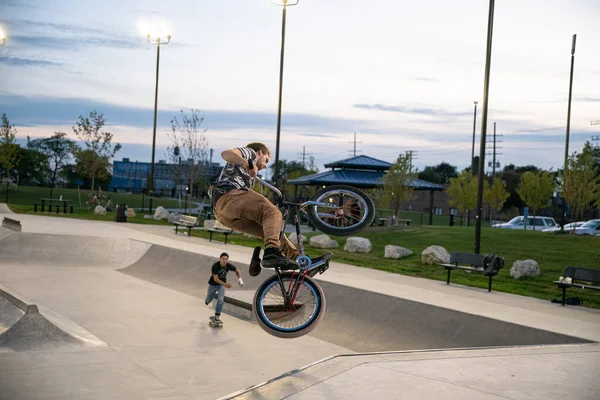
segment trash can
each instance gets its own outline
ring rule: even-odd
[[[450,226],[454,226],[454,220],[455,216],[454,214],[450,214],[449,223]]]
[[[125,204],[120,204],[116,206],[116,222],[127,222],[127,205]]]

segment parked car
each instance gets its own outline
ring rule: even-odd
[[[576,228],[581,226],[587,222],[585,221],[577,221],[579,222],[574,222],[564,225],[564,231],[569,232],[575,229]],[[543,232],[554,232],[559,231],[561,230],[560,225],[559,227],[544,229]]]
[[[536,216],[534,221],[534,216],[527,216],[527,230],[533,230],[533,225],[535,222],[535,230],[540,231],[547,229],[560,227],[552,217]],[[516,229],[524,230],[525,221],[523,216],[518,216],[505,223],[496,224],[492,225],[493,228]]]
[[[575,234],[580,235],[587,235],[600,236],[600,219],[594,219],[586,222],[586,223],[575,229]]]

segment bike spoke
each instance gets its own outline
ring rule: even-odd
[[[272,286],[267,292],[264,297],[262,308],[266,317],[272,324],[285,329],[293,329],[302,325],[308,321],[314,313],[317,307],[317,302],[312,291],[304,283],[300,283],[293,303],[286,303],[284,294],[281,291],[281,287],[277,284]]]

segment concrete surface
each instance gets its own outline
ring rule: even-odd
[[[0,250],[0,283],[37,304],[42,314],[55,313],[83,331],[95,336],[104,346],[26,351],[0,351],[0,399],[216,399],[273,379],[280,385],[266,396],[256,389],[242,394],[248,398],[382,398],[498,398],[553,398],[586,399],[599,390],[591,375],[598,371],[597,344],[471,350],[411,352],[392,356],[368,356],[352,367],[338,362],[352,357],[339,357],[293,374],[295,370],[338,354],[354,353],[351,349],[319,338],[316,333],[292,341],[270,337],[252,322],[224,315],[224,329],[211,329],[207,319],[215,311],[202,303],[207,277],[203,269],[225,249],[233,262],[242,265],[249,261],[252,249],[175,235],[170,227],[75,220],[48,216],[18,215],[24,232],[8,234],[0,230],[0,249],[11,255],[5,260]],[[600,312],[577,307],[565,307],[535,299],[475,289],[333,263],[326,273],[316,278],[325,286],[331,284],[368,292],[364,296],[374,299],[381,294],[389,304],[404,304],[397,312],[407,312],[405,308],[420,307],[412,319],[443,306],[458,326],[470,318],[480,317],[581,339],[600,341]],[[69,253],[87,255],[85,247],[111,244],[126,254],[127,262],[98,251],[78,262]],[[329,307],[322,327],[330,317],[345,325],[344,315]],[[255,282],[242,270],[247,290],[268,276],[262,273]],[[177,249],[190,253],[174,259],[159,249]],[[32,238],[39,240],[25,251],[13,250]],[[404,332],[400,332],[416,342],[423,331]],[[118,247],[122,239],[139,242],[126,249]],[[334,286],[327,286],[328,304],[336,296]],[[195,270],[177,270],[179,264],[198,265]],[[142,259],[156,255],[154,263],[142,263]],[[44,257],[34,254],[37,247],[45,249]],[[387,318],[397,324],[404,322],[390,314]],[[465,325],[476,330],[478,318]],[[453,326],[446,326],[450,337]],[[285,372],[288,378],[277,379]]]

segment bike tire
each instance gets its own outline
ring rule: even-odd
[[[298,325],[282,326],[282,322],[276,322],[275,320],[282,320],[298,311],[286,309],[282,297],[278,299],[271,292],[272,288],[277,293],[281,294],[281,289],[279,285],[279,279],[277,275],[273,275],[263,282],[257,290],[254,297],[252,305],[254,317],[260,327],[266,332],[273,336],[286,339],[296,338],[307,334],[313,330],[324,316],[326,308],[326,299],[323,291],[316,281],[306,275],[301,284],[301,290],[306,290],[315,297],[315,305],[307,319]],[[292,274],[289,272],[283,272],[281,277],[285,287],[288,287]]]
[[[325,208],[321,208],[326,212],[319,212],[319,206],[308,206],[306,210],[307,215],[311,223],[314,227],[327,234],[338,236],[348,236],[361,231],[372,224],[375,214],[375,208],[372,199],[362,191],[356,188],[345,185],[333,185],[319,190],[309,200],[314,201],[332,203],[342,203],[337,209]]]

